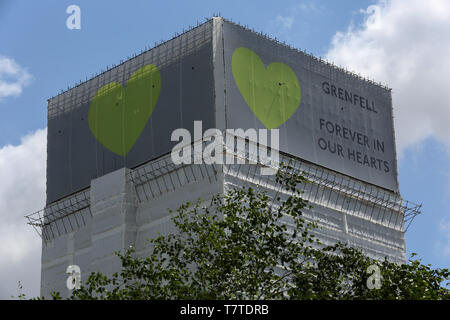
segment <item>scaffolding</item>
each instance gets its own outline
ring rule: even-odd
[[[120,60],[118,65],[107,66],[105,70],[101,70],[100,74],[95,74],[90,78],[80,82],[73,86],[61,91],[61,93],[49,99],[48,100],[48,119],[56,118],[59,115],[77,108],[86,103],[89,103],[96,93],[99,88],[108,83],[119,80],[124,83],[136,70],[148,64],[155,64],[158,68],[162,68],[173,63],[182,57],[193,53],[212,42],[213,33],[212,18],[205,18],[206,22],[202,23],[197,22],[197,26],[190,26],[180,34],[176,32],[172,38],[166,41],[155,42],[153,47],[147,47],[139,53],[135,53],[127,57],[127,60]],[[311,70],[321,73],[330,68],[367,83],[387,90],[391,90],[387,86],[341,67],[301,49],[296,48],[269,35],[228,19],[222,18],[223,20],[276,43],[285,48],[291,51],[290,55],[297,53],[303,54],[311,59]],[[130,61],[131,63],[125,64]]]
[[[152,48],[130,57],[126,61],[121,60],[119,65],[108,68],[99,74],[95,74],[93,77],[70,88],[56,96],[48,99],[48,120],[52,119],[60,115],[78,108],[84,104],[88,104],[96,94],[99,88],[113,81],[125,83],[135,71],[144,66],[150,64],[154,64],[160,69],[179,61],[182,57],[193,54],[205,46],[212,42],[212,27],[207,25],[213,21],[209,20],[207,22],[192,28],[180,35],[176,34],[171,40],[157,44]]]
[[[274,169],[280,168],[281,163],[289,163],[293,169],[287,174],[299,174],[306,178],[307,182],[300,185],[303,198],[313,204],[317,204],[380,224],[390,228],[406,232],[416,216],[421,213],[421,204],[416,204],[402,199],[400,194],[360,181],[336,172],[280,152],[279,162],[269,164]],[[234,160],[234,164],[206,164],[208,159],[203,158],[203,154],[197,153],[190,155],[191,163],[195,163],[195,159],[202,158],[201,163],[195,164],[182,163],[178,164],[172,163],[171,152],[130,170],[126,176],[127,182],[132,184],[136,192],[136,199],[138,203],[144,203],[168,193],[172,192],[185,185],[207,180],[211,184],[218,182],[218,174],[222,171],[224,175],[237,177],[258,186],[279,191],[280,185],[275,184],[275,176],[264,176],[258,173],[262,167],[268,168],[267,158],[261,162],[257,155],[248,153],[250,141],[246,140],[245,149],[241,150],[231,150],[224,145],[222,155],[231,155]],[[86,225],[86,220],[91,217],[90,202],[90,189],[87,189],[49,205],[44,209],[27,216],[28,224],[32,225],[41,237],[46,241]],[[236,163],[239,158],[244,163]]]
[[[36,212],[26,216],[29,225],[33,226],[34,228],[45,242],[60,236],[74,231],[86,225],[86,220],[92,217],[90,205],[90,190],[88,189],[82,191],[51,204]]]
[[[145,202],[175,190],[185,185],[208,179],[209,183],[213,183],[218,181],[217,174],[219,169],[216,164],[208,165],[204,163],[198,164],[181,164],[177,165],[173,163],[169,154],[154,161],[151,161],[130,171],[127,175],[127,180],[133,184],[135,189],[138,202]]]
[[[298,186],[302,191],[302,197],[311,203],[317,204],[355,216],[361,217],[374,223],[378,223],[397,230],[407,231],[415,217],[421,213],[421,205],[403,199],[400,194],[350,177],[285,153],[278,151],[280,155],[278,161],[269,165],[276,169],[287,170],[282,168],[282,163],[289,164],[292,168],[287,174],[300,174],[308,181]],[[269,189],[275,189],[280,187],[275,184],[273,179],[268,178],[258,173],[261,168],[268,167],[267,159],[261,162],[256,154],[249,154],[249,143],[247,139],[245,148],[241,150],[232,150],[226,147],[226,152],[243,160],[250,160],[255,163],[251,168],[247,165],[224,165],[224,172],[228,175],[232,175],[248,181],[257,186],[263,186]]]

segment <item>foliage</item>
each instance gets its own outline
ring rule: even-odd
[[[71,299],[291,299],[450,299],[450,291],[440,285],[449,279],[449,269],[433,269],[428,265],[423,265],[412,256],[407,264],[396,264],[387,260],[379,261],[367,257],[359,250],[341,243],[331,246],[325,246],[315,239],[312,230],[318,226],[303,219],[302,210],[309,207],[307,201],[303,200],[298,185],[308,182],[301,176],[293,172],[290,167],[286,166],[277,174],[276,182],[288,192],[278,193],[274,198],[250,188],[231,190],[225,195],[217,195],[208,203],[199,201],[182,205],[172,216],[172,220],[179,232],[174,234],[162,235],[150,240],[151,254],[142,258],[131,248],[122,253],[116,252],[122,263],[122,270],[110,276],[93,272],[79,290],[74,290]],[[381,275],[380,286],[370,289],[368,283],[375,284],[373,274],[366,272],[371,265],[377,265]],[[58,293],[53,293],[53,299],[61,299]]]

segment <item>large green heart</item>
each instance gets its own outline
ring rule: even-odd
[[[232,57],[232,72],[238,88],[246,102],[259,120],[269,129],[277,128],[289,119],[299,106],[301,98],[301,92],[298,78],[291,68],[285,64],[280,62],[273,62],[266,67],[257,54],[248,48],[240,47],[235,50]]]
[[[154,109],[160,93],[161,85],[161,79],[159,70],[156,66],[149,64],[137,70],[129,79],[125,89],[118,82],[112,82],[100,88],[92,100],[90,106],[88,118],[89,126],[93,134],[102,145],[111,151],[121,156],[125,156],[131,149],[137,140],[148,121]]]

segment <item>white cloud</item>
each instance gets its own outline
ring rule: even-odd
[[[408,147],[421,142],[431,137],[450,146],[450,70],[450,1],[446,0],[412,0],[406,1],[400,0],[384,1],[380,0],[376,5],[369,6],[366,10],[362,11],[365,16],[364,23],[359,27],[350,26],[346,32],[339,32],[334,36],[331,47],[327,54],[328,59],[364,75],[386,84],[393,89],[393,100],[397,146],[400,154]]]
[[[297,3],[289,7],[285,10],[285,14],[279,14],[273,19],[269,21],[269,26],[276,34],[280,34],[286,36],[284,34],[291,31],[294,24],[299,19],[301,20],[302,26],[306,24],[305,20],[301,18],[313,14],[315,14],[321,11],[313,1]]]
[[[10,96],[19,96],[22,92],[24,87],[30,83],[31,77],[27,70],[23,68],[12,59],[4,56],[0,55],[0,101],[4,98]]]
[[[443,255],[443,256],[450,257],[450,220],[443,219],[440,221],[439,228],[440,231],[443,235],[443,240],[438,243],[438,249],[439,253]]]
[[[307,2],[303,1],[293,8],[295,8],[295,9],[303,12],[304,13],[316,13],[320,11],[322,9],[316,6],[318,5],[316,3],[311,1]]]
[[[290,30],[292,27],[294,22],[294,18],[291,16],[286,16],[278,15],[273,21],[274,24],[282,28],[283,29]]]
[[[24,215],[34,212],[44,207],[45,203],[46,149],[46,129],[41,129],[25,136],[21,140],[21,144],[17,146],[8,145],[0,148],[0,276],[0,299],[7,299],[18,294],[18,280],[23,283],[23,292],[30,296],[39,296],[41,245],[41,239],[33,228],[27,224]]]

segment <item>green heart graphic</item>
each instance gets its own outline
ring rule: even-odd
[[[129,79],[125,89],[118,82],[112,82],[100,88],[92,100],[90,106],[88,120],[90,129],[98,141],[105,147],[111,151],[121,156],[125,156],[131,149],[137,140],[148,121],[154,109],[160,93],[161,85],[161,79],[159,70],[156,66],[149,64],[137,70]]]
[[[232,57],[232,72],[238,88],[246,102],[259,120],[269,129],[277,128],[289,119],[299,106],[301,98],[301,92],[298,78],[291,68],[285,64],[280,62],[273,62],[266,68],[258,55],[250,49],[244,47],[240,47],[235,50]]]

